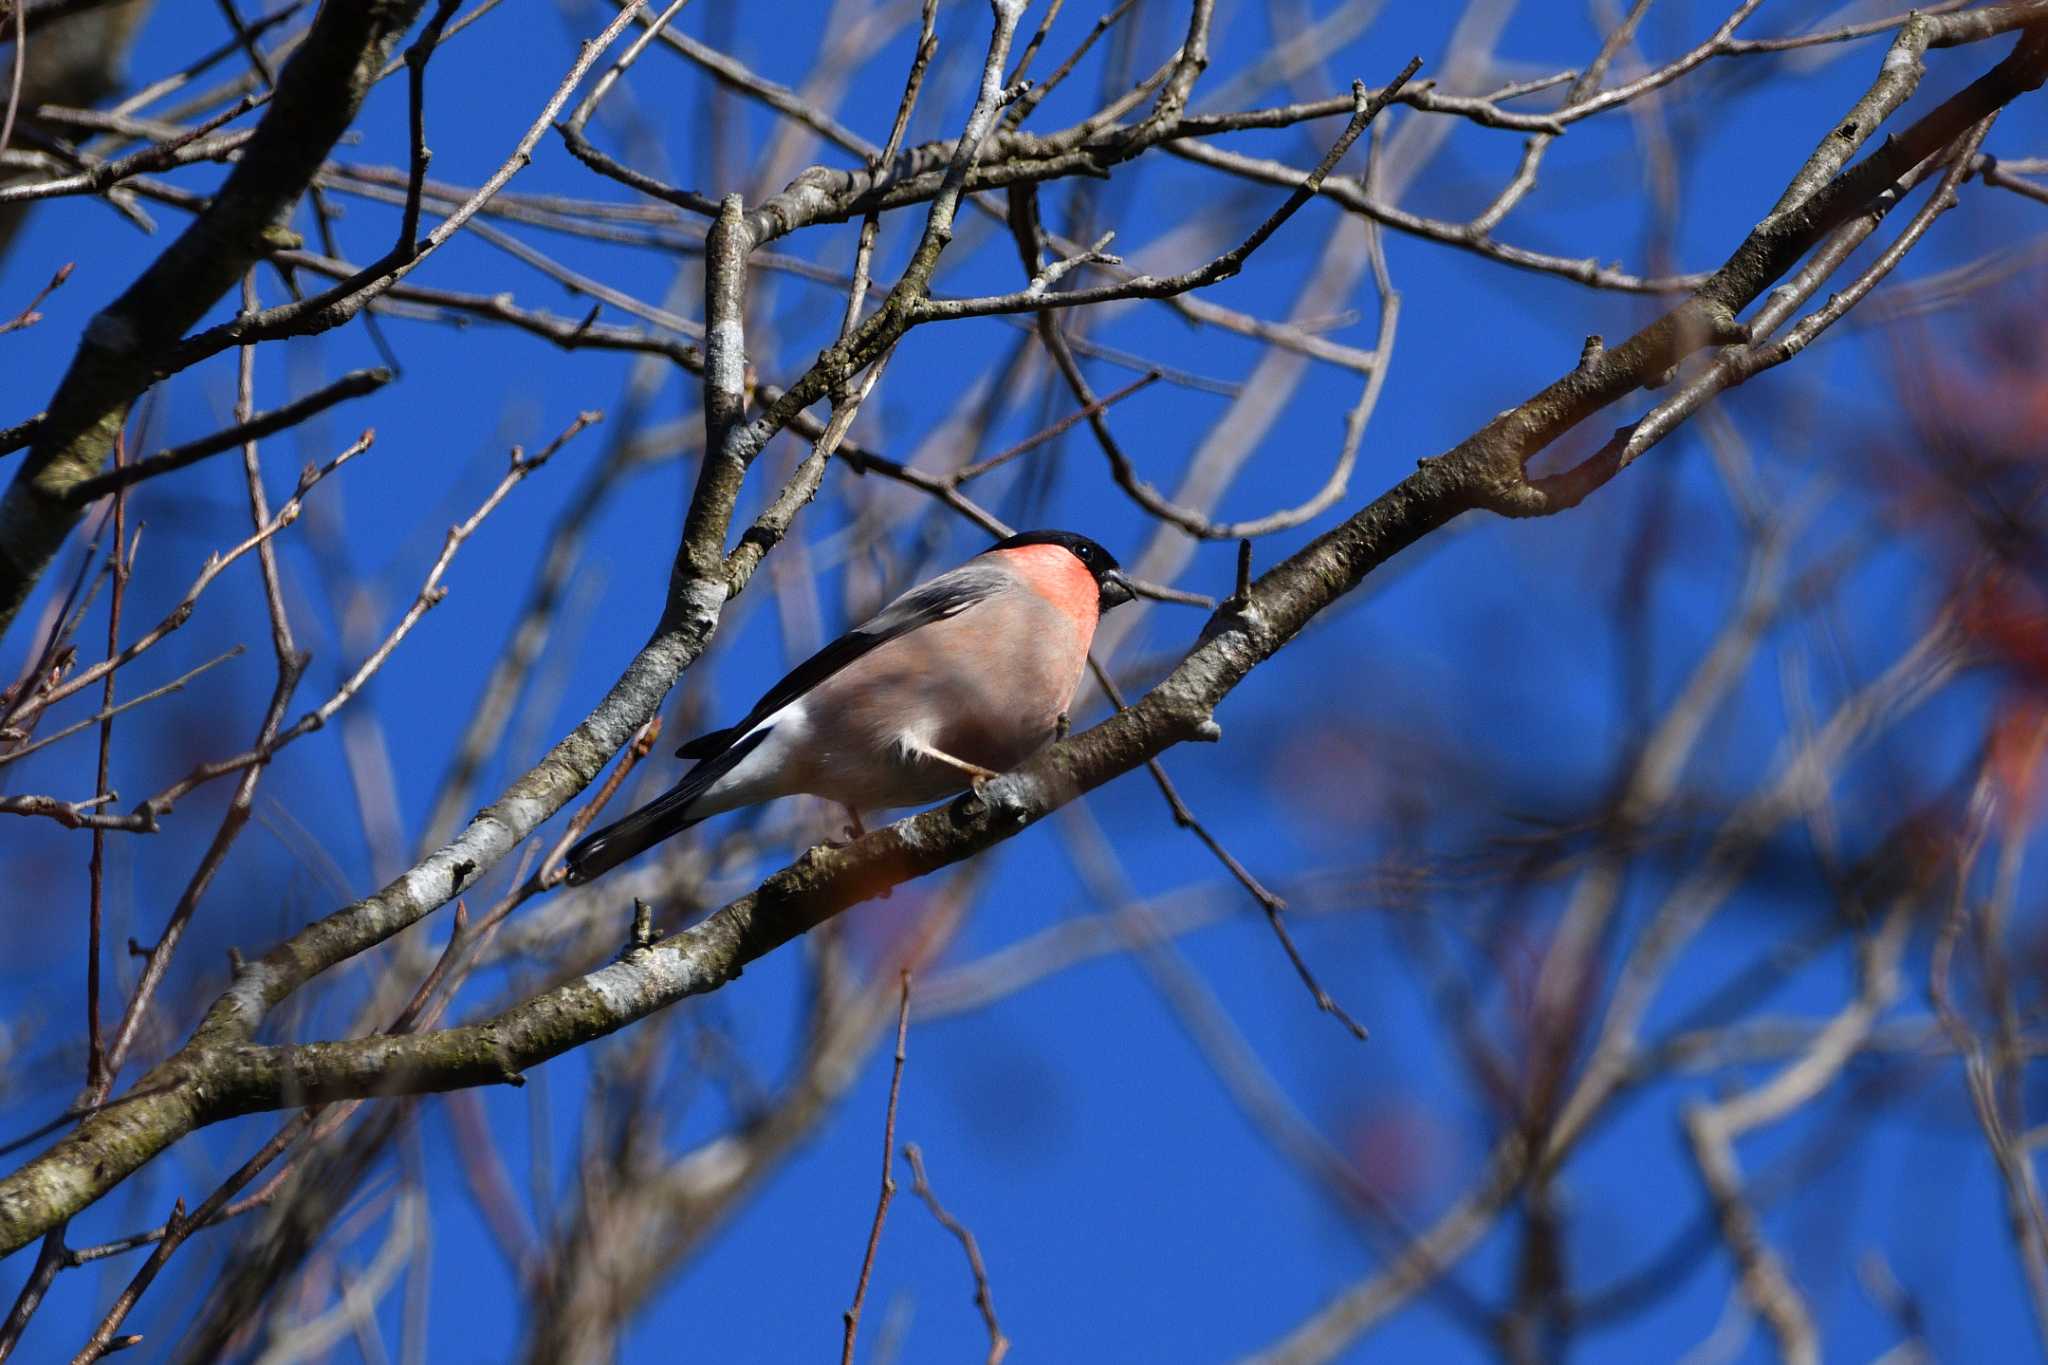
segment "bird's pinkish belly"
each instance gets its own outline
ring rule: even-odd
[[[1019,593],[1003,607],[1014,615],[998,621],[978,611],[925,627],[912,636],[878,648],[813,691],[806,703],[812,753],[800,789],[861,810],[929,804],[966,789],[971,779],[958,768],[913,753],[910,739],[997,773],[1015,767],[1055,737],[1060,718],[1070,707],[1086,661],[1086,648],[1069,620],[1034,595]]]

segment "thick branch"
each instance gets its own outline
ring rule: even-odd
[[[424,0],[368,0],[364,3],[323,5],[306,40],[282,71],[270,106],[211,205],[88,328],[22,466],[0,503],[0,631],[9,624],[80,514],[71,490],[101,471],[134,400],[154,382],[157,361],[254,263],[282,243],[277,231],[355,114],[386,59],[421,10]]]

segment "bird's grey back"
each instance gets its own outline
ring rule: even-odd
[[[678,756],[707,760],[717,757],[766,718],[877,647],[923,626],[952,616],[1014,584],[1014,578],[998,566],[979,557],[906,591],[868,619],[800,663],[765,693],[742,721],[731,727],[695,738],[677,749]]]

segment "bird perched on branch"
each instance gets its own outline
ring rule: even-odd
[[[1134,595],[1112,555],[1092,539],[1058,530],[1011,535],[963,565],[910,590],[808,659],[769,690],[739,724],[693,739],[677,751],[697,764],[663,797],[579,841],[567,854],[568,881],[579,885],[711,815],[794,794],[817,795],[848,807],[859,830],[859,812],[933,803],[1018,765],[1058,735],[1081,679],[1099,615]]]

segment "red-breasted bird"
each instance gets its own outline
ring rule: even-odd
[[[1013,534],[963,565],[910,590],[802,663],[767,692],[739,724],[693,739],[677,752],[698,762],[664,796],[581,840],[567,854],[568,881],[581,884],[711,815],[789,795],[814,794],[859,812],[929,804],[1013,768],[1057,736],[1079,685],[1100,614],[1133,596],[1112,555],[1092,539],[1058,530]]]

